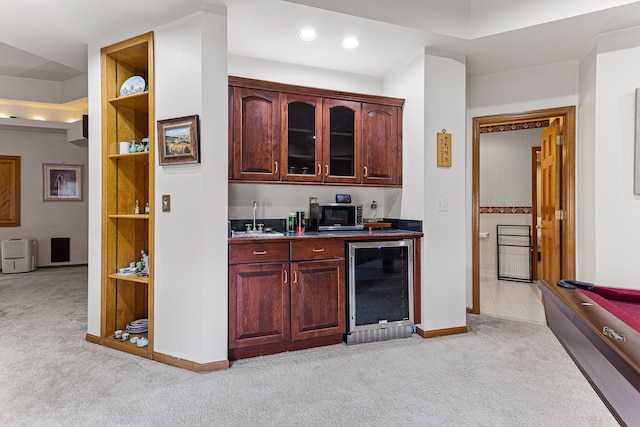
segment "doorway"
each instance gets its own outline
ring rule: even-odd
[[[561,147],[561,178],[563,183],[559,197],[562,208],[560,242],[560,260],[562,278],[574,278],[575,274],[575,128],[575,106],[569,106],[512,114],[506,114],[478,117],[473,118],[472,155],[472,305],[468,311],[475,314],[480,314],[480,252],[479,248],[480,218],[480,142],[481,128],[499,125],[516,125],[520,123],[560,118],[564,124],[564,129]]]

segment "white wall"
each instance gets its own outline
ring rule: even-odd
[[[201,163],[197,165],[157,166],[155,178],[155,294],[154,307],[156,320],[154,351],[201,363],[205,363],[227,359],[227,222],[227,211],[220,208],[227,199],[227,116],[226,17],[200,12],[155,29],[156,120],[199,114],[201,126]],[[171,195],[171,212],[161,212],[161,197],[164,193]]]
[[[390,194],[384,201],[385,206],[394,211],[400,210],[400,217],[410,219],[424,219],[423,205],[420,201],[424,198],[424,171],[423,166],[425,146],[425,127],[424,120],[425,98],[425,58],[424,49],[421,49],[403,63],[398,65],[394,70],[384,77],[384,89],[385,95],[405,99],[403,114],[403,188],[399,194]]]
[[[38,240],[37,266],[84,264],[88,262],[87,236],[88,232],[88,203],[86,179],[88,150],[67,142],[67,131],[53,133],[43,130],[34,131],[1,129],[0,134],[0,154],[21,157],[21,225],[17,227],[0,227],[0,240],[11,238],[34,238]],[[52,164],[78,164],[83,166],[83,189],[85,193],[82,201],[43,201],[43,163]],[[50,239],[56,237],[70,237],[70,261],[51,263]]]
[[[632,236],[640,236],[640,197],[633,194],[633,175],[635,124],[635,89],[640,87],[640,35],[636,30],[637,42],[635,47],[625,47],[619,50],[599,51],[596,58],[595,95],[595,139],[594,166],[595,180],[594,184],[595,224],[595,269],[592,280],[603,285],[640,289],[640,277],[635,266],[640,256],[640,246]]]
[[[468,115],[470,119],[477,116],[505,113],[514,113],[559,106],[576,105],[578,89],[578,71],[579,65],[578,61],[570,61],[560,63],[471,78],[468,80],[467,93],[467,101]],[[469,132],[469,137],[473,136]]]
[[[377,95],[383,95],[382,79],[375,77],[298,65],[235,55],[228,55],[228,62],[229,75],[233,76],[257,79],[295,85],[325,89]]]
[[[101,70],[100,51],[101,47],[106,46],[136,35],[139,33],[131,33],[121,38],[113,37],[88,44],[88,105],[89,127],[88,132],[91,137],[101,139],[94,139],[94,143],[89,146],[89,156],[88,186],[89,206],[88,223],[89,229],[88,242],[89,246],[88,267],[87,325],[87,333],[96,336],[100,336],[101,297],[102,233],[102,150],[101,143],[102,139],[101,84]]]
[[[595,166],[595,101],[596,53],[594,48],[591,53],[582,61],[580,71],[580,102],[577,110],[579,143],[577,145],[577,159],[576,163],[577,177],[576,181],[577,207],[576,227],[577,231],[576,246],[576,261],[577,267],[576,276],[577,280],[590,281],[595,278],[596,260],[596,247],[595,196],[594,192],[596,179]]]
[[[424,213],[424,233],[422,301],[422,329],[435,330],[466,326],[465,235],[469,232],[465,227],[465,213],[467,209],[465,197],[465,176],[467,168],[465,153],[465,121],[466,65],[458,60],[426,53],[424,80],[425,93],[424,126],[425,132],[423,166],[425,195],[415,202],[422,204]],[[452,135],[452,168],[437,167],[435,146],[437,133],[444,129]],[[442,200],[448,205],[447,211],[438,211],[438,206]]]
[[[532,178],[532,172],[531,168],[532,160],[531,148],[540,145],[543,127],[525,130],[484,133],[480,135],[480,207],[521,207],[532,206],[531,196]]]

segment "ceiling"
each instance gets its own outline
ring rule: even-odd
[[[197,10],[228,11],[228,46],[230,54],[330,69],[378,77],[382,76],[424,46],[433,51],[451,54],[466,60],[467,75],[471,77],[572,60],[579,60],[591,49],[597,35],[640,25],[640,1],[616,0],[532,0],[515,2],[511,0],[178,0],[111,0],[107,3],[82,0],[0,0],[3,11],[0,17],[0,76],[62,82],[87,73],[87,44],[104,36],[140,26],[142,31]],[[302,42],[296,38],[296,32],[305,25],[312,25],[320,33],[316,42]],[[359,36],[362,45],[352,51],[343,50],[337,45],[340,38],[348,34]]]

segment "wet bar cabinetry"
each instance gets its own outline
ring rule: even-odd
[[[414,305],[413,310],[415,323],[420,323],[420,240],[423,234],[418,232],[372,233],[355,233],[351,235],[286,236],[275,238],[229,238],[229,302],[228,343],[230,360],[341,343],[347,331],[347,276],[345,258],[347,241],[414,239]]]
[[[252,244],[229,244],[229,359],[235,359],[323,345],[339,343],[346,328],[345,309],[345,281],[344,246],[342,241],[329,239],[270,242],[257,241]]]
[[[402,186],[402,99],[325,90],[229,76],[229,180],[239,182],[303,183],[321,183],[339,185],[360,185],[398,187]]]
[[[233,177],[238,176],[245,180],[271,181],[280,179],[280,154],[279,150],[280,138],[280,94],[276,92],[237,87],[231,91],[233,111],[238,111],[239,117],[233,119],[233,126],[229,133],[237,136],[230,150],[230,156],[238,161],[233,163],[229,162]]]
[[[135,140],[139,145],[144,137],[154,142],[154,116],[153,33],[149,33],[101,49],[102,95],[102,253],[101,335],[98,342],[110,347],[149,358],[153,358],[153,251],[154,229],[153,203],[154,171],[154,146],[149,142],[147,151],[120,153],[119,143]],[[121,341],[113,337],[115,329],[125,331],[128,323],[142,319],[148,319],[148,332],[134,335],[146,337],[149,345],[140,347],[127,341]],[[118,274],[118,270],[129,266],[131,262],[141,261],[142,250],[148,253],[148,275],[128,274]],[[137,86],[134,90],[120,92],[124,82],[135,75],[144,78],[144,88]],[[147,204],[150,210],[145,213]]]

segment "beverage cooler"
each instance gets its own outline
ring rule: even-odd
[[[346,342],[351,344],[407,337],[411,335],[414,323],[413,302],[413,240],[406,239],[394,241],[362,242],[348,242],[348,316]]]

